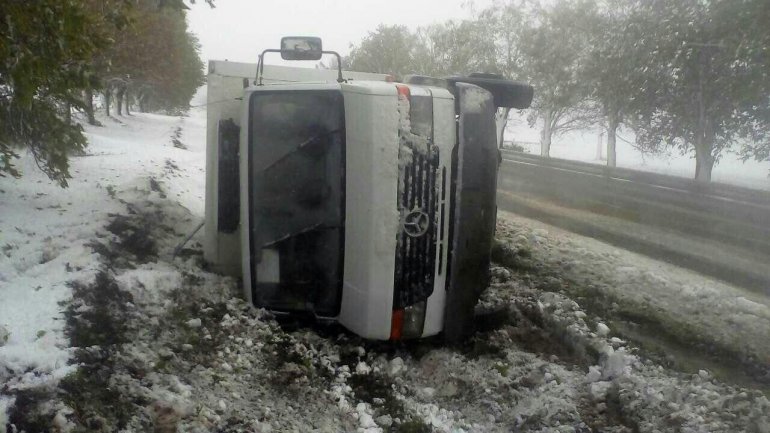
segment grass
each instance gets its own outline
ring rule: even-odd
[[[224,303],[205,304],[205,308],[194,296],[190,296],[190,289],[178,288],[169,293],[169,298],[175,306],[160,318],[160,325],[154,329],[156,338],[160,338],[160,333],[171,332],[175,352],[184,353],[187,361],[213,368],[216,364],[218,348],[225,342],[233,330],[228,330],[218,325],[222,318],[228,312],[227,307]],[[156,365],[156,369],[160,370],[173,368],[173,359],[161,359]],[[201,321],[201,327],[192,328],[187,325],[188,320],[198,317]],[[207,331],[211,338],[204,338],[204,327]],[[183,350],[184,345],[192,346],[191,350]],[[189,288],[189,281],[182,286]]]
[[[397,425],[391,431],[395,433],[430,433],[434,430],[427,424],[421,420],[410,420]]]
[[[111,214],[112,219],[106,227],[107,231],[115,235],[117,239],[106,244],[98,241],[94,241],[90,243],[91,248],[97,253],[101,255],[103,260],[111,267],[133,268],[137,264],[142,264],[157,260],[159,249],[151,228],[158,225],[158,221],[153,221],[150,215],[133,213],[126,215]]]
[[[65,323],[65,334],[70,340],[72,346],[77,348],[71,362],[78,365],[78,369],[61,380],[58,389],[33,388],[15,392],[16,402],[10,411],[9,422],[17,429],[12,431],[41,432],[56,431],[52,425],[54,402],[60,400],[73,410],[72,419],[75,425],[74,433],[125,429],[128,423],[148,402],[131,399],[116,389],[112,380],[115,370],[114,359],[122,344],[128,341],[127,335],[129,318],[128,303],[133,301],[131,295],[120,289],[116,282],[106,270],[101,270],[90,284],[72,283],[73,296],[78,302],[67,305],[64,313]],[[39,331],[38,339],[45,335],[44,331]]]
[[[145,263],[157,259],[158,249],[152,230],[162,220],[141,213],[129,211],[128,215],[111,215],[112,219],[106,227],[117,239],[106,244],[95,242],[92,246],[106,266],[96,274],[91,284],[71,283],[74,302],[70,303],[64,312],[65,332],[72,346],[77,348],[72,362],[79,365],[78,369],[60,382],[58,397],[73,410],[72,421],[76,424],[75,432],[114,431],[125,429],[132,420],[142,419],[141,415],[149,402],[120,390],[114,379],[116,374],[127,374],[138,379],[149,373],[141,366],[122,366],[116,359],[122,355],[122,346],[130,342],[133,296],[118,285],[109,269],[118,266],[131,268],[137,263]]]
[[[74,410],[76,425],[76,432],[97,431],[108,428],[123,429],[147,401],[134,401],[114,387],[111,379],[115,371],[115,356],[120,350],[122,344],[128,342],[130,312],[127,305],[134,301],[130,294],[120,289],[117,283],[107,271],[103,270],[97,274],[93,283],[89,285],[73,284],[73,299],[78,299],[78,303],[70,304],[64,314],[66,322],[65,333],[71,341],[72,346],[77,347],[73,362],[80,365],[77,371],[64,378],[60,384],[60,395],[63,401]],[[80,309],[81,304],[87,307]]]
[[[90,364],[83,365],[76,372],[65,377],[59,385],[61,398],[66,404],[74,410],[74,421],[76,426],[73,432],[116,431],[125,429],[130,421],[140,413],[149,402],[141,399],[133,400],[112,385],[111,380],[114,365],[108,358],[90,357]]]
[[[93,283],[89,285],[78,283],[72,283],[73,298],[79,301],[78,305],[72,304],[68,307],[64,314],[67,325],[65,329],[65,334],[70,340],[72,346],[83,348],[94,346],[114,347],[127,341],[126,337],[128,313],[126,305],[134,300],[130,294],[120,289],[116,282],[107,271],[103,270],[97,274]],[[89,307],[81,310],[77,307],[81,304]]]
[[[17,391],[13,393],[15,399],[15,403],[10,409],[8,415],[8,426],[0,426],[0,430],[7,428],[9,432],[13,432],[11,425],[15,427],[16,431],[35,432],[44,432],[49,431],[51,424],[51,415],[46,409],[46,402],[50,400],[54,391],[43,388],[32,388]]]

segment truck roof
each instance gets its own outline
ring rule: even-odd
[[[304,82],[337,82],[337,69],[327,69],[307,68],[277,65],[265,65],[263,72],[263,84],[295,83]],[[226,77],[245,78],[251,80],[256,79],[257,64],[216,60],[210,60],[208,71],[210,75],[218,75]],[[350,71],[343,71],[343,77],[347,79],[385,82],[391,76],[384,74]]]

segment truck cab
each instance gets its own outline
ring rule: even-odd
[[[208,94],[207,192],[204,257],[214,269],[242,277],[244,297],[254,305],[281,314],[302,314],[337,322],[365,338],[385,340],[426,337],[442,333],[451,341],[459,341],[472,331],[473,307],[488,281],[489,258],[495,227],[495,189],[499,161],[497,109],[524,108],[532,101],[532,87],[488,75],[449,78],[409,77],[399,84],[386,75],[273,66],[211,61],[209,67]],[[307,52],[297,53],[283,43],[280,51],[283,57],[307,57]]]

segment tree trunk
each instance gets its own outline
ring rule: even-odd
[[[105,110],[107,118],[108,117],[110,117],[110,111],[111,95],[111,91],[108,86],[104,91]]]
[[[597,141],[596,156],[596,160],[600,161],[604,159],[603,154],[603,138],[605,133],[603,130],[598,136]]]
[[[122,116],[123,97],[124,97],[125,90],[123,89],[119,89],[116,94],[116,100],[117,114]]]
[[[498,140],[498,147],[501,148],[503,147],[505,130],[507,123],[509,114],[511,109],[509,108],[503,108],[502,111],[497,113],[496,118],[496,124]]]
[[[98,123],[95,118],[93,99],[93,91],[90,87],[84,90],[83,94],[85,106],[85,110],[87,115],[87,120],[90,125],[97,125]]]
[[[696,165],[695,180],[700,184],[706,184],[711,182],[712,170],[715,162],[715,158],[712,154],[712,149],[714,148],[715,134],[712,123],[707,114],[707,108],[708,104],[705,99],[704,90],[705,86],[702,79],[703,72],[698,75],[698,85],[699,87],[697,96],[699,115],[694,144],[696,156]],[[704,56],[705,50],[701,50],[701,65],[705,63]],[[701,71],[706,68],[702,66]]]
[[[608,118],[607,139],[607,167],[616,167],[616,144],[617,130],[619,126],[619,122],[618,117],[614,115],[610,115]]]
[[[72,119],[71,112],[72,111],[71,104],[67,101],[64,105],[64,110],[65,119],[68,124],[72,123]]]
[[[130,116],[130,108],[129,110],[130,102],[130,95],[128,89],[127,90],[126,88],[124,98],[125,96],[125,111],[127,116]]]
[[[140,92],[137,96],[137,98],[138,108],[140,112],[146,112],[146,106],[145,102],[146,96],[144,92]]]
[[[696,143],[695,147],[696,161],[696,166],[695,179],[697,182],[705,184],[711,182],[713,166],[714,166],[715,160],[711,153],[711,143],[706,143],[706,139],[700,143]]]
[[[550,157],[550,151],[552,136],[552,122],[553,114],[551,110],[546,110],[544,113],[544,125],[543,129],[541,133],[541,156],[546,157]]]

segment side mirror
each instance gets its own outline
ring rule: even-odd
[[[323,52],[321,39],[317,37],[306,37],[290,36],[281,38],[281,47],[280,51],[282,59],[287,60],[320,60]]]

